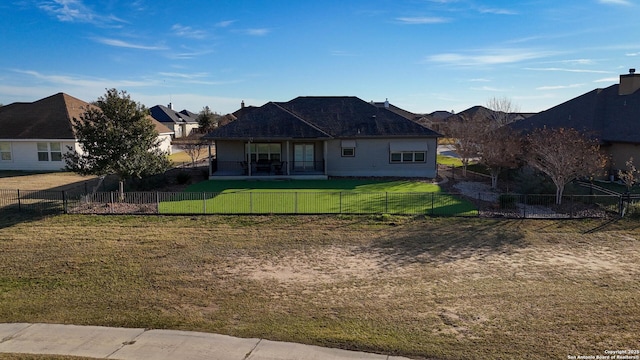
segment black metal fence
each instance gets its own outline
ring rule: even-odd
[[[249,192],[245,191],[226,193],[166,192],[98,192],[94,194],[85,194],[55,191],[0,190],[0,214],[4,211],[32,212],[40,214],[76,213],[81,214],[164,214],[168,215],[189,214],[394,214],[444,216],[564,219],[583,218],[600,218],[635,213],[635,209],[640,209],[640,197],[613,195],[573,195],[563,196],[561,204],[557,206],[554,195],[478,194],[476,198],[465,198],[458,194],[436,193],[392,193],[324,192]]]

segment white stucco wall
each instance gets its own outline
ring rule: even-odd
[[[61,143],[62,154],[69,152],[68,145],[77,151],[79,151],[78,143],[70,140],[48,139],[41,140],[26,140],[22,141],[8,140],[0,140],[0,142],[10,142],[12,158],[10,161],[0,161],[0,170],[12,170],[35,171],[58,171],[65,167],[65,161],[38,161],[38,152],[37,143],[41,142],[52,143]]]

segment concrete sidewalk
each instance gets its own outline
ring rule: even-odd
[[[246,339],[208,333],[165,330],[154,330],[49,324],[10,323],[12,324],[0,324],[0,353],[18,353],[66,355],[105,359],[139,360],[144,359],[219,360],[333,360],[352,359],[401,360],[406,358],[352,351],[326,348],[315,346],[255,339]]]

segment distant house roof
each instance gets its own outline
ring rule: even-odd
[[[378,107],[385,108],[386,108],[395,113],[402,116],[414,121],[423,117],[423,115],[413,113],[398,107],[392,104],[387,101],[383,102],[371,102]]]
[[[91,105],[88,103],[63,93],[56,94],[30,103],[14,103],[0,107],[0,139],[75,139],[72,127],[72,119],[77,118]]]
[[[35,139],[46,139],[75,140],[75,135],[73,129],[73,119],[79,120],[82,114],[88,109],[95,106],[64,93],[57,94],[29,103],[14,103],[0,107],[0,139],[16,139],[20,140]],[[150,117],[159,134],[173,134],[172,130]]]
[[[162,105],[155,105],[149,109],[151,116],[158,121],[162,123],[198,123],[197,115],[187,110],[183,110],[179,112]]]
[[[246,111],[238,116],[237,120],[227,125],[214,130],[204,137],[210,139],[248,139],[252,138],[279,139],[312,138],[317,139],[344,138],[391,137],[437,137],[441,135],[436,132],[420,125],[388,109],[362,100],[356,97],[341,96],[329,97],[312,97],[298,97],[287,102],[270,102],[260,107]]]
[[[514,124],[513,127],[520,130],[528,131],[533,129],[546,127],[551,128],[572,128],[598,139],[602,142],[640,143],[640,90],[627,95],[619,95],[619,83],[603,89],[596,89],[544,111],[529,117]]]

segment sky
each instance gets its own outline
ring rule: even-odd
[[[270,101],[287,101],[299,96],[356,96],[366,101],[385,101],[416,114],[442,110],[459,112],[476,105],[487,105],[492,98],[507,99],[521,112],[539,112],[595,89],[613,85],[631,68],[640,67],[640,0],[524,0],[520,1],[446,0],[181,0],[1,0],[0,103],[31,102],[61,92],[91,103],[111,88],[126,91],[132,99],[148,107],[172,103],[176,110],[186,109],[198,113],[206,106],[222,115],[239,109],[241,101],[258,107]]]

